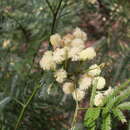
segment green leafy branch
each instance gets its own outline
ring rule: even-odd
[[[94,107],[88,108],[88,109],[85,114],[84,121],[84,126],[88,128],[88,130],[96,130],[96,128],[100,127],[101,129],[102,130],[111,130],[112,128],[111,122],[112,120],[112,115],[122,122],[122,123],[126,123],[127,122],[126,118],[123,113],[124,110],[130,110],[130,102],[125,101],[128,99],[128,98],[130,94],[130,90],[128,86],[129,86],[130,82],[130,80],[128,80],[120,86],[119,86],[116,88],[115,88],[114,92],[106,97],[105,97],[104,101],[104,105],[100,107]],[[99,120],[102,119],[102,123],[99,127],[97,124],[97,121],[101,121]]]
[[[19,116],[15,126],[15,130],[17,130],[17,129],[19,126],[23,117],[26,110],[32,100],[35,95],[37,91],[41,86],[37,85],[34,89],[31,95],[28,99],[25,104],[21,103],[20,104],[22,105],[22,109]]]

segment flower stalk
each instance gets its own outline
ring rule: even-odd
[[[40,87],[38,84],[34,89],[31,95],[28,99],[26,103],[23,105],[22,104],[22,109],[19,116],[15,126],[15,129],[13,130],[17,130],[21,122],[25,112],[28,106],[32,100],[35,95],[37,91]]]

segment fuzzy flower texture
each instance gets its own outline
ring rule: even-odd
[[[95,85],[96,85],[97,90],[97,94],[95,97],[94,102],[95,106],[100,106],[102,103],[102,99],[112,91],[112,89],[109,89],[103,94],[98,91],[102,90],[105,87],[106,83],[105,78],[101,76],[100,77],[101,71],[101,66],[96,64],[94,64],[90,66],[86,70],[82,72],[78,75],[71,74],[71,77],[70,75],[70,71],[68,74],[68,64],[70,64],[74,62],[78,64],[81,63],[92,60],[96,57],[96,53],[94,48],[90,47],[86,48],[85,45],[86,40],[87,42],[87,34],[79,28],[76,28],[73,32],[66,35],[62,37],[57,33],[51,36],[50,39],[51,44],[53,48],[53,50],[46,51],[42,57],[40,61],[40,65],[42,69],[46,71],[50,71],[54,72],[54,77],[57,83],[58,82],[62,87],[62,89],[65,94],[72,94],[73,98],[77,101],[81,101],[85,96],[87,92],[88,89]],[[76,79],[76,83],[73,77],[77,77],[78,77],[78,81],[77,78]]]

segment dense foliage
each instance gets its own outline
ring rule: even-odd
[[[86,109],[78,113],[78,119],[75,125],[75,129],[83,129],[84,126],[94,130],[96,125],[97,129],[108,130],[112,127],[113,130],[126,129],[130,128],[128,115],[130,107],[129,99],[130,90],[129,89],[130,85],[128,81],[130,77],[130,22],[130,2],[127,0],[98,0],[94,2],[87,0],[19,0],[0,0],[0,130],[29,130],[27,129],[36,130],[62,130],[69,129],[71,124],[75,108],[75,103],[71,96],[65,96],[57,84],[53,85],[53,87],[47,85],[53,80],[52,72],[44,72],[40,67],[39,62],[46,49],[53,49],[49,41],[50,36],[55,33],[60,32],[61,35],[72,31],[72,28],[79,27],[83,29],[88,35],[88,41],[86,42],[86,46],[93,46],[97,52],[97,58],[93,60],[98,64],[105,63],[102,74],[107,81],[107,86],[111,86],[115,88],[115,92],[104,100],[105,105],[102,107],[97,107],[89,108],[86,112]],[[79,105],[84,108],[89,105],[85,99]],[[117,117],[124,125],[117,121]],[[100,122],[102,122],[102,126],[100,126]],[[129,123],[123,123],[127,121]]]

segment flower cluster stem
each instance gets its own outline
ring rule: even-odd
[[[78,113],[79,108],[78,101],[76,101],[76,106],[73,118],[71,126],[71,130],[73,130],[76,122],[76,120]]]
[[[46,1],[46,2],[48,5],[52,13],[53,19],[51,28],[51,32],[50,35],[54,34],[55,27],[57,19],[58,14],[63,0],[60,0],[56,9],[57,10],[52,9],[52,6],[51,6],[49,1],[47,0]],[[49,49],[52,49],[52,46],[49,42]]]
[[[17,129],[19,126],[25,112],[28,106],[32,100],[35,95],[37,91],[40,87],[38,84],[34,89],[31,95],[28,99],[26,103],[23,105],[22,104],[22,109],[19,116],[15,126],[15,129],[13,130],[17,130]]]

